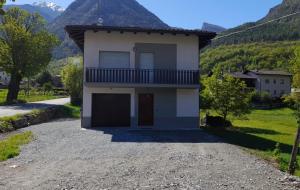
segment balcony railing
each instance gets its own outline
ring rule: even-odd
[[[185,85],[199,85],[199,71],[195,70],[159,70],[161,69],[153,70],[131,69],[110,69],[90,68],[86,68],[86,83],[108,83],[141,84],[156,84]]]

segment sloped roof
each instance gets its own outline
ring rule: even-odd
[[[250,70],[252,71],[247,71],[249,72],[256,73],[254,74],[261,75],[275,75],[288,76],[292,76],[292,74],[288,72],[284,71],[268,70]]]
[[[231,73],[229,74],[236,78],[247,79],[256,79],[256,77],[245,74],[241,72],[233,72],[235,73]]]
[[[79,47],[83,50],[84,44],[84,35],[85,31],[105,31],[109,33],[114,31],[122,33],[129,32],[131,32],[135,34],[140,33],[148,33],[146,34],[157,33],[162,35],[165,34],[170,34],[174,35],[181,34],[188,36],[193,35],[198,36],[199,40],[199,49],[200,49],[207,45],[210,41],[212,39],[216,36],[216,33],[212,32],[205,31],[199,30],[190,30],[178,28],[168,28],[160,29],[152,28],[130,27],[123,27],[109,26],[87,25],[67,25],[65,28],[66,32],[68,33],[70,38],[72,38]]]

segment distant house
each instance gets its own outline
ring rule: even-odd
[[[69,35],[76,43],[80,47],[84,54],[84,75],[82,125],[83,128],[97,127],[120,127],[166,129],[191,128],[197,128],[199,124],[199,53],[202,48],[207,45],[216,34],[211,32],[206,32],[199,30],[169,29],[159,29],[128,27],[115,27],[91,25],[72,25],[65,28]]]
[[[292,93],[291,92],[291,80],[292,76],[290,73],[283,71],[278,71],[256,70],[250,70],[252,71],[239,72],[231,73],[232,77],[238,78],[244,81],[247,85],[247,87],[256,89],[257,92],[268,92],[271,97],[276,98],[280,97],[284,95]]]
[[[7,86],[8,85],[10,81],[10,77],[3,71],[0,71],[0,86]]]

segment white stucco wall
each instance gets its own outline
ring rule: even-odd
[[[177,117],[199,117],[199,91],[196,89],[190,90],[192,89],[177,89]]]
[[[135,100],[135,89],[133,88],[102,88],[94,87],[96,88],[90,87],[84,87],[83,100],[83,117],[91,117],[92,113],[92,94],[94,93],[98,93],[121,94],[130,94],[131,96],[131,117],[134,117],[135,113],[134,98]]]
[[[137,43],[147,43],[170,44],[177,44],[177,69],[186,69],[197,70],[199,67],[199,56],[198,37],[196,36],[175,35],[169,34],[162,35],[160,34],[154,34],[138,33],[136,34],[132,33],[128,33],[120,34],[120,32],[111,32],[113,33],[87,31],[85,34],[84,55],[84,59],[85,67],[99,67],[99,51],[119,51],[130,52],[130,67],[135,69],[135,60],[134,45]]]
[[[134,47],[136,43],[147,43],[170,44],[177,44],[177,69],[199,70],[199,55],[198,36],[193,36],[177,35],[167,34],[163,35],[159,34],[133,33],[128,33],[120,34],[120,32],[113,32],[109,33],[105,32],[98,32],[88,31],[85,33],[84,56],[84,67],[99,67],[99,51],[115,51],[130,52],[130,68],[135,68],[135,56]],[[178,117],[199,117],[199,105],[198,90],[178,90],[177,111]],[[131,116],[134,117],[134,99],[135,90],[126,88],[123,89],[95,88],[84,86],[83,101],[83,117],[91,117],[91,103],[92,93],[131,93]]]

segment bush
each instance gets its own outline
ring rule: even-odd
[[[51,74],[47,71],[42,72],[39,76],[38,74],[38,76],[36,80],[36,81],[39,85],[41,88],[44,84],[48,83],[51,83],[52,85],[53,79],[53,78]]]
[[[43,88],[43,90],[44,94],[48,93],[52,91],[53,91],[53,85],[49,82],[47,83],[45,83],[42,88]]]
[[[71,104],[74,105],[80,105],[82,101],[82,97],[83,79],[83,68],[82,64],[78,65],[74,64],[69,64],[63,68],[62,73],[62,80],[66,89],[67,89],[71,97]]]
[[[207,116],[206,119],[206,125],[209,127],[227,128],[232,126],[232,123],[230,121],[222,119],[224,118],[220,116]]]

